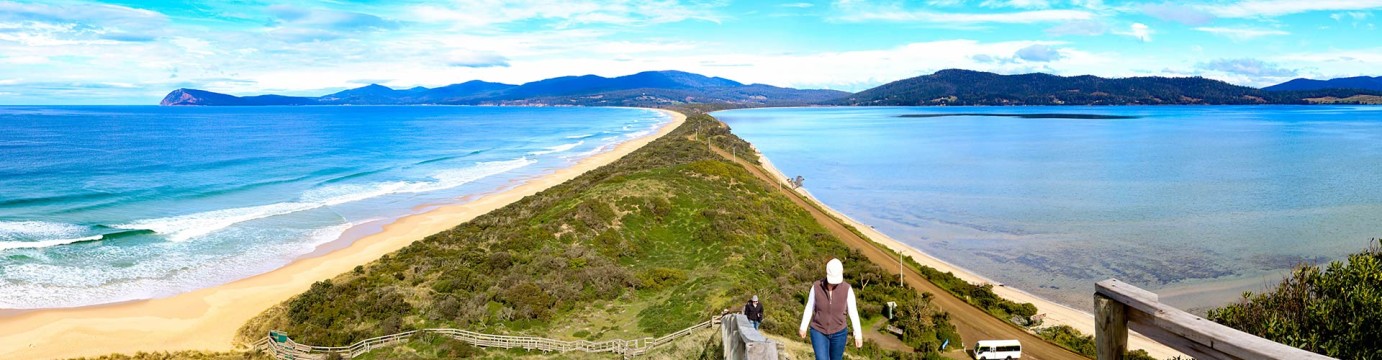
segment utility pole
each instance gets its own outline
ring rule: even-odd
[[[898,251],[899,255],[899,284],[900,288],[904,284],[903,279],[904,270],[903,265],[903,255],[902,251]]]

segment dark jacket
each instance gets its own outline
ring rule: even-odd
[[[762,322],[763,317],[763,308],[761,302],[756,306],[751,301],[745,304],[744,313],[749,320]]]

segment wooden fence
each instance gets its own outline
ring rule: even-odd
[[[1129,329],[1200,360],[1221,359],[1289,359],[1312,360],[1333,359],[1328,357],[1254,336],[1160,303],[1157,295],[1114,279],[1097,282],[1094,297],[1096,316],[1096,344],[1098,360],[1121,360],[1127,348],[1127,336]]]
[[[781,344],[765,337],[755,328],[745,315],[737,313],[725,314],[721,319],[721,329],[724,358],[726,360],[779,360],[779,354],[785,352],[780,350]]]
[[[484,334],[465,330],[444,328],[423,329],[382,336],[363,340],[348,346],[334,347],[313,346],[296,343],[285,335],[275,332],[251,344],[253,348],[265,351],[278,359],[291,360],[305,360],[324,359],[334,354],[343,359],[351,359],[373,350],[405,341],[414,336],[425,333],[432,333],[448,337],[481,347],[534,350],[549,352],[561,352],[580,351],[593,353],[608,352],[621,355],[626,358],[644,354],[656,347],[673,341],[697,330],[709,328],[720,324],[720,317],[712,319],[660,337],[628,340],[619,339],[596,342],[581,340],[568,341],[534,337]],[[281,335],[276,340],[275,335]]]

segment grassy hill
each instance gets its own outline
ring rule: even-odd
[[[900,318],[891,323],[905,331],[904,344],[929,354],[945,339],[962,344],[947,316],[916,291],[885,281],[896,276],[862,259],[819,225],[804,211],[741,168],[706,150],[705,143],[690,139],[698,129],[719,129],[708,115],[693,115],[679,129],[618,161],[439,234],[433,235],[351,272],[314,284],[311,289],[256,317],[241,330],[241,340],[260,338],[270,329],[284,330],[300,343],[335,347],[370,337],[424,327],[452,327],[492,333],[533,335],[564,339],[628,339],[662,335],[701,322],[727,309],[737,310],[750,295],[759,295],[767,311],[764,332],[794,338],[808,284],[823,276],[823,264],[833,256],[844,260],[847,280],[856,285],[862,314],[876,321],[886,301],[898,301]],[[748,146],[725,129],[708,132],[723,149]],[[921,357],[911,353],[893,353],[870,346],[868,352],[881,357]]]

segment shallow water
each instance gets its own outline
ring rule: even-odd
[[[651,132],[669,119],[651,110],[618,108],[514,108],[433,106],[252,107],[116,107],[0,107],[0,309],[66,307],[166,296],[274,270],[338,237],[352,226],[390,221],[432,204],[454,202],[457,197],[495,191],[612,148],[616,143]]]
[[[1332,106],[1132,106],[1128,107],[975,107],[797,108],[734,110],[715,113],[789,175],[805,176],[805,188],[828,205],[914,247],[989,278],[1084,310],[1089,307],[1094,282],[1111,277],[1165,293],[1162,300],[1183,308],[1200,309],[1230,301],[1244,290],[1260,290],[1297,264],[1338,260],[1365,247],[1371,237],[1382,237],[1382,117],[1382,107]]]

